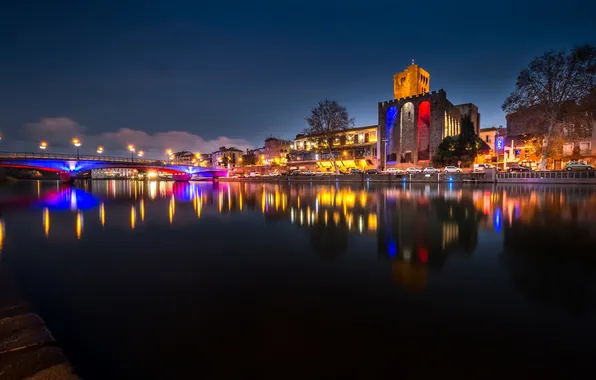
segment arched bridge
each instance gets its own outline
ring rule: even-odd
[[[138,158],[107,157],[107,156],[36,153],[10,152],[0,152],[0,167],[6,167],[32,169],[60,173],[61,182],[68,182],[79,173],[85,172],[93,169],[112,168],[125,168],[141,170],[153,170],[172,174],[175,181],[189,181],[194,174],[203,177],[225,177],[228,173],[226,169],[201,167],[182,162],[153,160]]]

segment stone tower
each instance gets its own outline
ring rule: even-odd
[[[428,93],[430,88],[430,74],[412,61],[412,64],[403,71],[394,75],[394,99],[400,99]]]

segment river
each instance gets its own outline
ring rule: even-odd
[[[476,375],[566,374],[592,365],[596,332],[596,186],[507,185],[475,186],[447,185],[292,185],[256,183],[191,183],[112,181],[90,181],[67,187],[51,181],[24,181],[0,187],[0,265],[14,275],[28,301],[45,321],[78,372],[86,379],[142,378],[242,378],[255,375],[264,378],[377,378],[458,373]]]

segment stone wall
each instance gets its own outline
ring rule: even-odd
[[[467,103],[454,106],[461,112],[461,116],[468,115],[474,125],[474,129],[476,134],[478,134],[480,129],[480,114],[477,106],[471,103]]]
[[[434,92],[402,99],[397,99],[378,103],[378,117],[381,135],[381,168],[385,169],[387,153],[396,153],[398,163],[403,160],[417,164],[419,158],[418,145],[418,121],[420,104],[426,101],[430,102],[430,114],[429,143],[430,161],[436,154],[437,147],[445,136],[446,124],[447,120],[454,134],[458,131],[461,115],[460,110],[447,100],[447,96],[444,90]],[[394,106],[398,109],[396,120],[392,129],[392,136],[386,136],[386,124],[387,110]],[[387,139],[388,148],[386,153],[384,139]]]

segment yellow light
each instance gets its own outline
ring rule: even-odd
[[[97,149],[97,153],[99,154],[103,153],[104,149],[102,146],[99,146]]]
[[[134,145],[130,144],[129,146],[128,144],[128,150],[132,152],[136,151],[135,150],[135,149]]]
[[[377,229],[377,215],[373,213],[370,213],[368,216],[368,229],[371,231],[376,231]]]
[[[77,239],[80,239],[82,235],[83,229],[83,216],[81,212],[82,211],[77,211],[76,222],[76,233]]]
[[[100,205],[99,211],[99,215],[101,226],[104,227],[105,225],[105,206],[103,202]]]
[[[40,149],[44,150],[46,149],[48,145],[47,142],[43,141],[40,144]]]
[[[344,150],[343,152],[343,156],[347,156],[348,152]]]
[[[239,157],[238,161],[241,162],[243,161],[243,158],[241,157]]]
[[[171,225],[173,222],[173,218],[175,214],[175,200],[173,194],[172,196],[169,203],[169,221]]]
[[[137,153],[139,157],[141,157],[145,154],[144,153],[142,150]]]
[[[81,143],[79,139],[77,138],[73,138],[72,142],[75,147],[80,147],[81,145]]]
[[[173,151],[171,149],[167,149],[166,152],[167,155],[170,156],[172,155]]]
[[[43,221],[44,233],[46,237],[49,237],[50,223],[50,219],[49,210],[48,208],[44,208],[43,211]]]
[[[131,228],[134,229],[136,224],[136,211],[134,206],[131,206],[130,217]]]
[[[157,176],[157,172],[153,171],[151,171],[147,173],[148,178],[156,178]]]
[[[144,203],[144,199],[141,199],[140,204],[140,208],[141,222],[144,222],[145,210]]]

